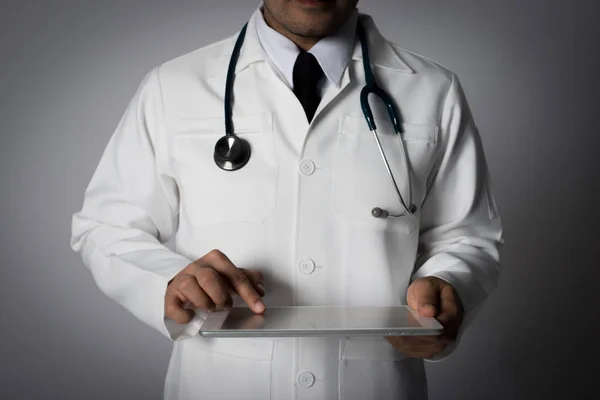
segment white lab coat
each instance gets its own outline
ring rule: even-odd
[[[412,181],[417,214],[397,219],[374,219],[369,212],[376,206],[395,212],[401,209],[375,142],[363,118],[358,95],[364,83],[360,47],[358,42],[340,88],[329,87],[311,124],[307,122],[300,102],[269,66],[256,36],[254,17],[250,18],[247,35],[237,66],[234,93],[233,121],[237,134],[250,142],[253,154],[245,169],[226,173],[215,166],[212,155],[216,140],[224,134],[223,104],[226,72],[236,35],[161,65],[147,74],[110,141],[87,190],[82,210],[74,215],[72,247],[81,253],[99,288],[141,320],[173,340],[174,347],[165,384],[166,400],[207,399],[307,400],[426,399],[426,384],[423,360],[410,359],[394,349],[382,338],[358,339],[205,339],[196,334],[205,315],[199,311],[191,323],[182,327],[164,319],[164,295],[168,281],[184,267],[213,249],[220,249],[239,267],[260,269],[265,275],[266,305],[404,305],[408,286],[414,278],[435,275],[452,283],[460,295],[467,316],[462,332],[497,282],[501,226],[478,133],[456,76],[436,63],[386,42],[367,15],[359,16],[366,24],[372,61],[378,82],[396,100],[404,123],[406,147],[414,175]],[[380,101],[370,98],[381,140],[402,193],[407,193],[407,176],[402,167],[401,149]],[[172,239],[174,252],[164,244]]]

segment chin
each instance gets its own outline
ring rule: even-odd
[[[330,15],[303,15],[300,17],[292,19],[292,20],[288,27],[288,30],[298,36],[311,37],[322,37],[328,35],[336,30],[339,24],[336,23],[333,13]]]
[[[297,36],[304,37],[323,37],[328,35],[334,30],[327,27],[325,27],[314,24],[312,26],[309,22],[308,24],[300,27],[298,26],[290,27],[289,31]]]

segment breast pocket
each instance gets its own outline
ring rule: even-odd
[[[233,116],[233,123],[236,135],[248,142],[251,149],[251,158],[244,167],[236,171],[223,171],[214,162],[214,150],[217,140],[225,134],[223,118],[184,119],[176,121],[173,153],[179,184],[182,217],[187,217],[193,225],[202,226],[237,223],[253,223],[260,224],[267,220],[276,208],[278,171],[279,166],[274,144],[271,115],[267,113]]]
[[[340,221],[348,225],[365,229],[393,231],[409,233],[418,225],[419,211],[415,215],[398,218],[374,218],[370,212],[375,206],[385,210],[392,214],[401,214],[403,210],[392,181],[389,175],[373,134],[369,129],[363,117],[343,116],[340,124],[334,166],[333,208]],[[399,190],[408,207],[409,181],[403,158],[405,154],[400,141],[403,140],[411,177],[412,200],[418,211],[424,192],[424,183],[431,163],[437,136],[437,127],[433,125],[421,125],[404,123],[402,137],[395,133],[389,120],[375,120],[378,130],[378,137]]]

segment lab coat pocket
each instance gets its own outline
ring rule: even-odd
[[[386,210],[391,214],[399,214],[404,212],[378,146],[363,117],[343,116],[340,122],[334,166],[333,208],[339,220],[344,224],[369,230],[380,230],[410,233],[418,226],[420,205],[423,197],[426,178],[431,163],[437,136],[437,126],[431,125],[403,124],[402,138],[395,133],[389,121],[376,118],[378,137],[399,190],[407,206],[409,201],[409,183],[404,161],[404,152],[400,141],[403,140],[411,177],[412,202],[417,206],[417,214],[395,218],[374,218],[371,214],[371,210],[376,207]]]
[[[230,399],[267,400],[271,398],[271,375],[274,341],[267,339],[237,338],[206,338],[198,336],[197,337],[181,342],[181,369],[182,375],[179,384],[179,399]]]
[[[372,399],[385,400],[389,399],[400,400],[426,400],[425,372],[422,360],[409,358],[395,349],[382,337],[363,338],[357,337],[343,339],[340,361],[340,400],[357,400]]]
[[[174,137],[173,156],[179,186],[182,218],[188,218],[191,224],[197,226],[244,223],[261,224],[272,214],[276,207],[279,166],[275,149],[272,128],[271,113],[258,113],[253,114],[233,116],[235,134],[249,142],[251,149],[251,158],[244,167],[236,171],[224,171],[214,163],[214,150],[217,140],[224,135],[224,118],[181,119],[176,121]]]

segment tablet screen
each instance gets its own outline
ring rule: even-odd
[[[343,332],[362,331],[402,331],[413,332],[431,330],[438,331],[441,326],[433,319],[423,319],[406,307],[268,307],[263,315],[254,314],[248,307],[234,307],[228,312],[216,312],[211,314],[200,330],[205,333],[211,332],[238,332],[251,330],[261,334],[257,331],[268,332],[321,332],[325,333],[333,331]]]

